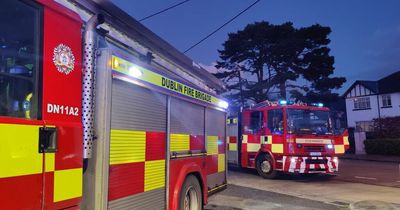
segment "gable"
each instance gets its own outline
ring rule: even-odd
[[[351,98],[365,96],[376,94],[375,92],[361,84],[357,83],[354,83],[348,91],[346,91],[345,97],[347,98]]]

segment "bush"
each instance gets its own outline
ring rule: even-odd
[[[400,139],[368,139],[364,141],[365,149],[367,154],[372,154],[387,155],[400,156]]]
[[[374,119],[374,128],[375,132],[373,135],[379,138],[400,138],[400,116],[395,116],[397,117],[389,117],[378,119]]]

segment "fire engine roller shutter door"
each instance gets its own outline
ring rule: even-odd
[[[226,183],[226,174],[225,172],[226,168],[225,158],[226,160],[225,150],[226,146],[225,131],[226,117],[226,113],[224,112],[208,108],[206,110],[206,120],[207,142],[207,164],[208,170],[207,179],[207,183],[209,190],[219,186]]]
[[[170,152],[182,152],[193,151],[198,153],[205,149],[204,146],[204,107],[172,97],[171,100],[171,114],[170,118],[171,122],[170,124],[171,128],[170,129],[171,135],[170,137],[171,141]]]
[[[239,163],[238,158],[238,139],[239,141],[238,132],[238,122],[237,118],[233,118],[235,119],[230,119],[227,125],[226,131],[227,133],[226,142],[227,140],[227,153],[228,163],[238,164]]]
[[[166,140],[167,98],[165,95],[160,94],[145,88],[122,81],[114,79],[112,86],[111,134],[110,139],[110,161],[109,180],[108,209],[165,209],[166,202],[165,187],[166,179],[165,172],[166,162],[165,163]]]

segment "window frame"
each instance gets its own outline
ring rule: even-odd
[[[370,97],[366,96],[368,97],[361,97],[353,99],[353,105],[354,109],[352,110],[366,110],[371,109],[371,106]]]
[[[32,84],[32,93],[36,93],[32,95],[31,102],[30,107],[31,105],[30,114],[31,114],[30,118],[16,116],[6,115],[0,115],[0,119],[3,118],[7,118],[27,120],[42,120],[42,102],[43,92],[42,94],[43,86],[43,50],[44,40],[43,36],[44,32],[44,7],[40,4],[33,1],[27,0],[17,0],[18,4],[23,4],[33,10],[34,24],[34,28],[33,33],[34,35],[33,40],[34,52],[35,56],[34,60],[35,65],[32,71],[33,72],[31,78],[29,79]]]
[[[386,94],[381,96],[382,100],[382,108],[387,108],[392,107],[391,95],[390,94]]]
[[[283,108],[279,108],[277,109],[271,109],[267,111],[267,118],[268,116],[267,123],[268,126],[267,126],[271,133],[276,134],[278,134],[277,131],[275,131],[273,120],[273,117],[280,115],[282,124],[282,130],[279,131],[281,135],[282,133],[283,135],[285,128],[285,114]],[[278,122],[278,131],[280,129],[280,125],[279,124],[281,122]]]

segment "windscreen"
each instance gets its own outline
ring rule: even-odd
[[[302,109],[287,109],[287,123],[288,133],[299,134],[321,134],[319,135],[331,134],[331,131],[329,119],[329,112],[327,111],[312,110]]]

